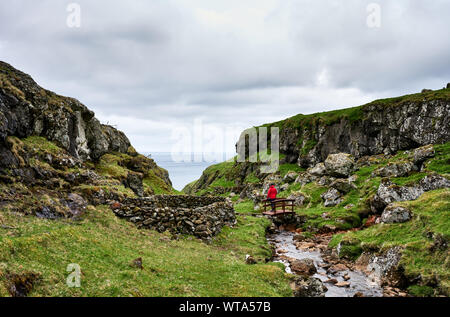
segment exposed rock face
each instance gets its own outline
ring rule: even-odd
[[[111,208],[117,216],[125,218],[134,223],[141,228],[153,229],[162,232],[168,230],[173,233],[190,234],[203,239],[209,239],[213,236],[219,233],[224,225],[234,225],[236,220],[232,202],[223,197],[216,197],[208,196],[202,197],[178,195],[157,195],[138,199],[126,199],[121,203],[113,204]]]
[[[381,216],[381,222],[386,223],[401,223],[406,222],[411,219],[411,212],[406,208],[399,206],[390,205],[386,207]]]
[[[402,247],[394,247],[381,254],[369,255],[369,262],[367,266],[367,271],[370,272],[371,276],[377,280],[384,285],[388,284],[397,287],[403,287],[405,282],[405,278],[403,274],[403,268],[399,265],[401,260],[402,252]]]
[[[103,125],[94,117],[94,113],[76,99],[59,96],[38,86],[31,77],[17,70],[4,62],[0,62],[0,151],[2,155],[0,162],[0,166],[10,166],[15,164],[8,153],[9,149],[6,145],[6,136],[15,136],[23,138],[33,135],[42,136],[54,142],[74,156],[83,160],[96,159],[106,153],[114,151],[124,153],[128,150],[131,144],[124,134],[110,126]]]
[[[354,158],[350,154],[342,153],[338,153],[336,154],[330,154],[327,158],[324,163],[328,175],[338,177],[346,177],[350,176],[353,171],[355,163]]]
[[[450,129],[444,128],[450,126],[450,91],[431,91],[422,94],[400,97],[390,100],[375,101],[369,104],[357,108],[347,109],[340,116],[335,114],[330,120],[324,120],[327,114],[314,116],[298,116],[298,122],[292,119],[285,120],[280,129],[280,152],[286,156],[286,163],[297,163],[304,167],[311,167],[323,161],[332,153],[350,153],[356,158],[384,153],[385,154],[392,154],[400,150],[405,150],[427,145],[443,143],[450,141]],[[272,126],[281,126],[277,122]]]

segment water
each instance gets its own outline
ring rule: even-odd
[[[210,166],[224,161],[234,156],[230,154],[226,154],[220,155],[224,158],[222,160],[218,160],[214,162],[207,162],[203,160],[202,162],[195,162],[192,160],[189,162],[177,162],[173,161],[172,156],[170,152],[153,152],[149,153],[145,153],[145,155],[151,155],[151,158],[161,167],[169,171],[169,176],[172,182],[174,188],[178,190],[182,190],[185,186],[195,180],[199,179],[205,169]]]
[[[294,233],[284,231],[274,235],[269,238],[269,242],[275,245],[276,249],[286,251],[283,255],[289,258],[296,259],[303,259],[308,258],[313,260],[318,272],[312,276],[318,278],[323,282],[324,282],[330,279],[335,279],[339,282],[345,281],[343,277],[347,274],[351,278],[346,282],[350,282],[350,287],[338,287],[331,283],[324,283],[328,290],[325,295],[327,297],[353,297],[357,292],[361,293],[366,297],[379,297],[383,296],[383,289],[375,282],[361,271],[348,270],[332,274],[328,273],[325,269],[320,266],[325,263],[320,252],[318,251],[306,251],[297,249],[293,240]],[[292,273],[288,261],[281,259],[276,259],[276,261],[285,264],[287,273]]]

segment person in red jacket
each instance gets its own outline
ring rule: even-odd
[[[271,184],[267,194],[267,199],[271,202],[272,210],[273,211],[275,211],[275,205],[274,201],[276,200],[277,194],[277,190],[274,185],[275,184]]]

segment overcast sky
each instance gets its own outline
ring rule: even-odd
[[[77,1],[81,9],[81,27],[69,28],[67,6],[74,1],[51,0],[0,0],[0,59],[31,75],[41,86],[67,96],[75,97],[95,112],[101,122],[113,124],[125,132],[139,151],[170,151],[180,139],[173,135],[173,128],[186,127],[188,133],[195,121],[214,126],[221,131],[232,130],[238,133],[245,128],[286,118],[299,113],[310,113],[360,105],[377,98],[395,96],[419,91],[423,88],[441,89],[450,79],[450,0],[398,0],[394,1],[328,0],[129,0],[125,1],[95,0]],[[367,22],[369,14],[373,23],[374,11],[367,10],[371,2],[379,4],[381,11],[379,28]],[[233,136],[224,142],[213,142],[214,150],[232,152],[236,140]]]

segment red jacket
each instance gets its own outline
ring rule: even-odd
[[[277,193],[277,189],[272,185],[269,189],[268,191],[267,198],[270,199],[276,199]]]

